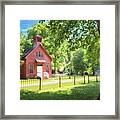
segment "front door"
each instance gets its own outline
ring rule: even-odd
[[[37,67],[37,76],[41,77],[42,80],[42,67],[43,66],[39,65]]]

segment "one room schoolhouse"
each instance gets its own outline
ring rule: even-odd
[[[52,77],[52,67],[51,63],[52,59],[51,57],[44,47],[43,48],[42,41],[42,36],[36,35],[33,40],[34,44],[33,48],[25,51],[23,58],[21,59],[20,66],[20,78],[34,78],[38,76],[42,78],[40,79],[44,79]]]

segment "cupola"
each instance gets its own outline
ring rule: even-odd
[[[38,35],[37,35],[33,37],[33,41],[34,45],[41,44],[42,44],[42,36]]]

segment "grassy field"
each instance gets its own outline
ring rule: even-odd
[[[66,85],[64,87],[58,88],[58,86],[54,85],[46,86],[47,88],[50,87],[49,91],[46,91],[45,88],[41,91],[34,91],[21,90],[20,93],[20,99],[23,100],[97,100],[99,96],[100,92],[100,82],[95,82],[93,81],[88,84],[84,84],[82,83],[80,84],[72,85],[68,83],[66,83]],[[32,89],[34,90],[34,88]]]

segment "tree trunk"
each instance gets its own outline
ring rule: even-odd
[[[95,72],[93,68],[93,77],[95,74]]]
[[[99,34],[100,34],[100,20],[96,20],[97,25]]]
[[[82,71],[81,75],[83,76],[84,74]]]

